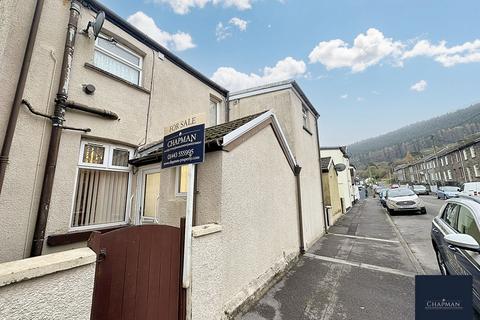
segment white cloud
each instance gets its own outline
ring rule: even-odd
[[[222,22],[219,22],[216,27],[215,32],[215,34],[217,41],[221,41],[231,36],[232,34],[230,31],[230,27],[228,26],[224,26]]]
[[[161,4],[166,4],[170,6],[176,14],[185,14],[189,13],[192,8],[202,8],[209,3],[211,3],[214,5],[222,5],[225,7],[234,7],[240,10],[244,10],[251,9],[252,5],[252,0],[150,0],[154,3]]]
[[[322,41],[309,53],[309,63],[322,63],[328,70],[345,67],[351,68],[352,72],[360,72],[371,66],[378,64],[385,60],[387,60],[395,66],[403,66],[404,61],[417,57],[426,57],[431,58],[445,67],[451,67],[458,64],[465,64],[469,63],[480,62],[480,39],[465,42],[465,43],[448,47],[446,41],[441,41],[437,44],[433,44],[428,40],[419,40],[418,38],[402,42],[391,38],[385,38],[382,32],[374,28],[369,28],[365,34],[359,34],[354,40],[351,46],[343,40],[339,39],[335,39],[327,41]]]
[[[221,67],[216,70],[212,76],[211,79],[228,89],[234,91],[274,82],[285,80],[304,75],[307,69],[304,61],[295,59],[291,57],[286,57],[285,59],[278,61],[274,67],[264,67],[261,75],[253,73],[248,74],[240,72],[230,67]]]
[[[241,19],[237,17],[232,17],[234,18],[230,19],[229,23],[237,27],[241,31],[246,31],[248,23],[246,20]]]
[[[441,41],[436,45],[432,44],[427,40],[421,40],[416,43],[413,48],[403,53],[402,59],[408,59],[420,56],[430,57],[444,66],[449,67],[459,64],[476,62],[480,62],[480,40],[477,39],[471,42],[466,42],[460,45],[448,47],[446,41]]]
[[[344,94],[340,96],[340,99],[347,99],[348,98],[348,94]]]
[[[357,100],[359,102],[361,102],[365,100],[363,97],[357,97],[356,101]]]
[[[170,49],[177,51],[181,51],[193,48],[196,46],[193,42],[192,37],[187,33],[183,32],[179,32],[172,34],[168,32],[162,30],[157,26],[155,22],[152,18],[141,11],[138,11],[132,15],[127,18],[127,21],[139,29],[147,35],[164,46]]]
[[[401,55],[403,44],[390,38],[385,38],[382,32],[374,28],[369,28],[365,34],[360,34],[355,38],[352,46],[340,39],[336,39],[328,41],[322,41],[313,49],[309,55],[309,59],[310,63],[322,63],[328,70],[345,67],[351,68],[352,72],[360,72],[371,66],[378,64],[382,60],[388,57],[396,57]]]
[[[425,90],[427,90],[426,89],[428,85],[426,81],[424,80],[420,80],[409,88],[413,91],[421,92]]]
[[[237,27],[241,32],[246,31],[248,23],[248,22],[237,17],[232,17],[229,21],[227,25],[225,25],[221,22],[218,23],[215,30],[215,34],[217,41],[221,41],[231,36],[232,36],[232,26],[233,26]]]

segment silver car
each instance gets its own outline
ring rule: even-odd
[[[440,211],[439,215],[435,217],[432,223],[431,235],[433,247],[436,254],[439,267],[442,274],[447,275],[472,275],[473,279],[473,305],[476,310],[480,312],[480,207],[480,199],[476,199],[472,197],[461,196],[457,198],[448,199]]]
[[[391,214],[398,212],[419,212],[422,214],[426,214],[426,209],[423,200],[418,197],[411,189],[405,188],[398,188],[396,189],[389,189],[386,194],[385,198],[387,210]]]

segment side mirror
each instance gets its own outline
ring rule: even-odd
[[[449,234],[444,237],[444,240],[449,244],[459,248],[462,249],[474,251],[480,251],[480,246],[476,240],[471,236],[466,234]]]

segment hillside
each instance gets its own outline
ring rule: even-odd
[[[348,150],[354,162],[361,166],[365,165],[372,162],[393,162],[404,158],[407,153],[416,154],[425,152],[425,150],[433,147],[433,143],[435,142],[436,147],[441,147],[458,141],[471,134],[480,132],[480,102],[467,108],[458,110],[441,116],[409,125],[383,135],[361,141],[348,146]]]

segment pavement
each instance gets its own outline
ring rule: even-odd
[[[397,225],[407,228],[410,223],[400,215],[392,220],[376,199],[368,198],[359,202],[333,226],[329,229],[329,233],[316,242],[291,270],[262,297],[248,312],[236,319],[251,320],[271,319],[275,320],[318,319],[357,319],[361,320],[384,319],[414,319],[414,275],[435,271],[430,255],[421,253],[427,246],[427,237],[416,234],[425,232],[428,220],[434,216],[411,216],[413,220],[419,217],[426,220],[416,231],[403,238]],[[409,248],[409,243],[413,245],[416,237],[421,238],[422,244],[415,248],[417,255]]]

